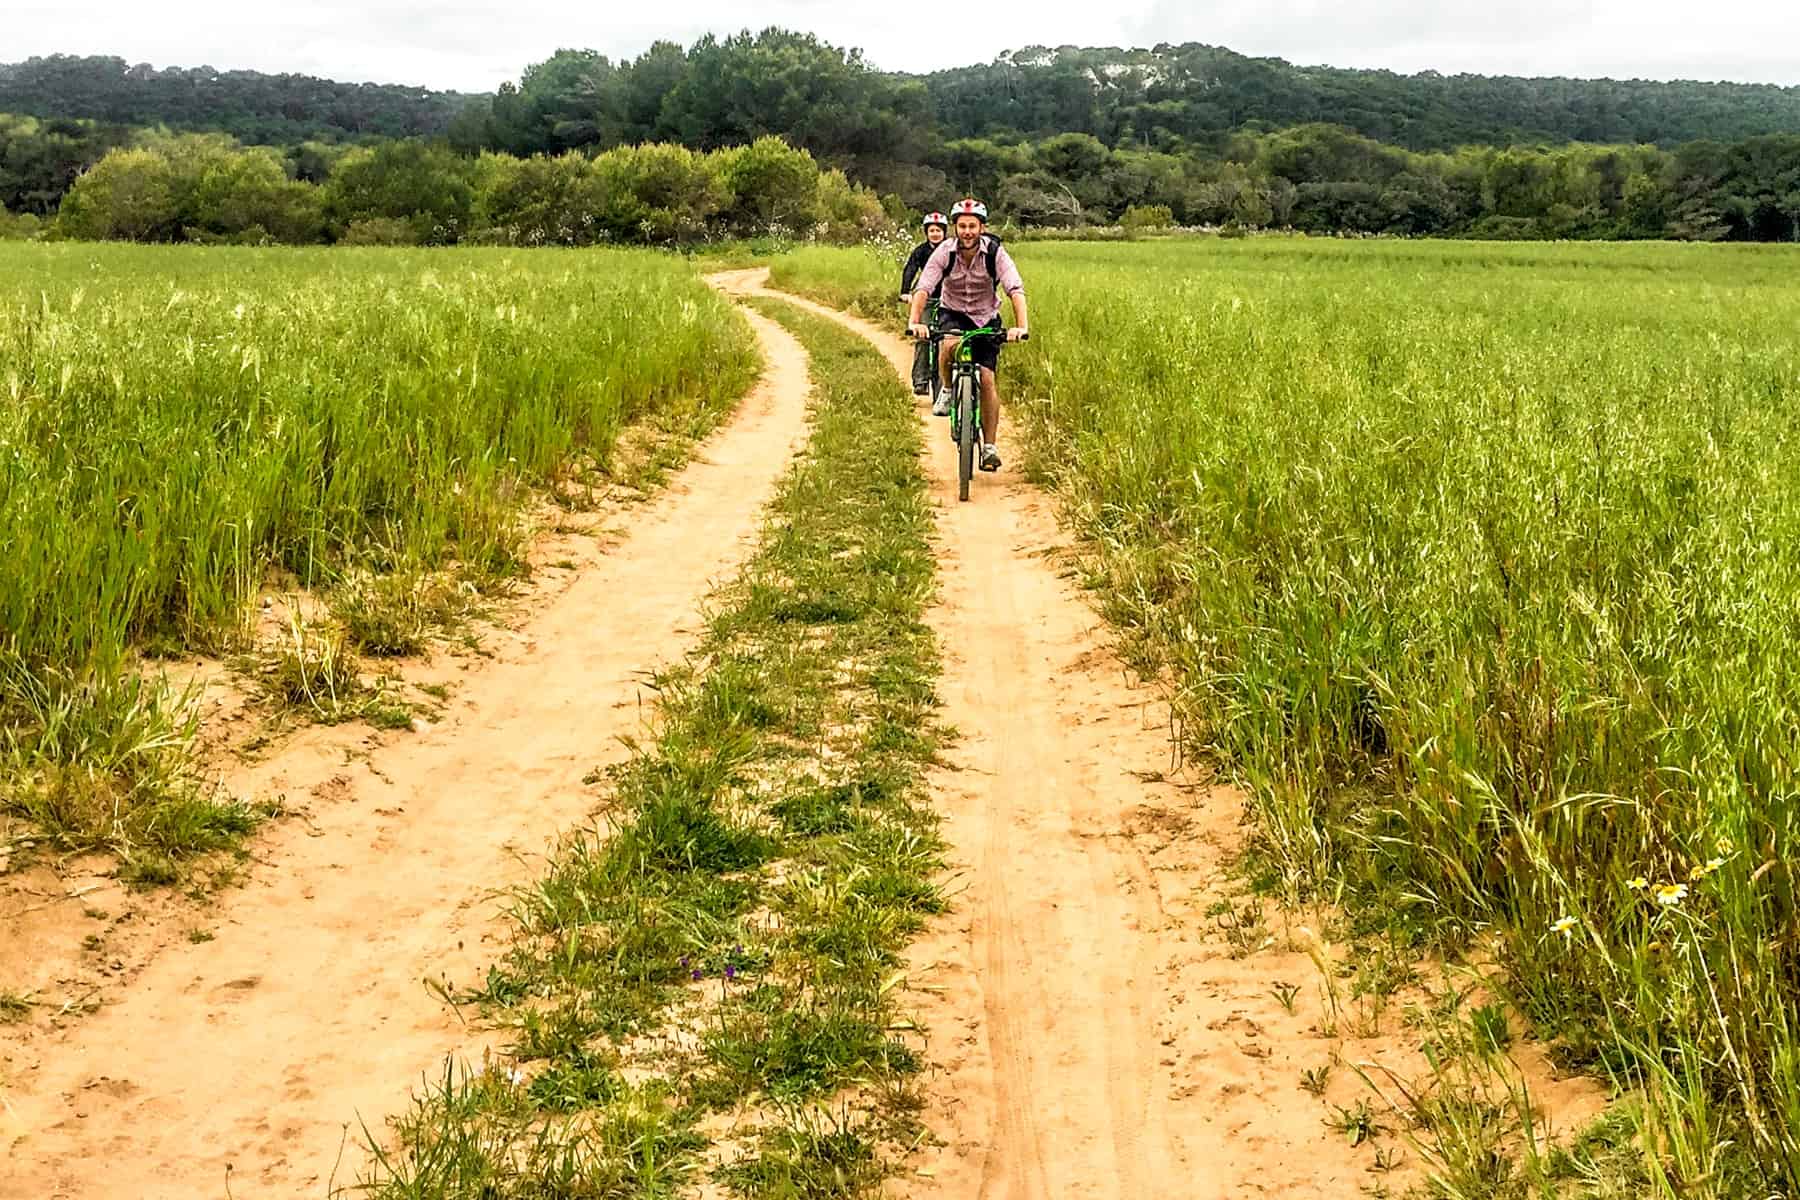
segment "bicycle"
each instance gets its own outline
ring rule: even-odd
[[[982,435],[980,371],[973,357],[974,341],[979,338],[1006,338],[1006,331],[997,325],[961,333],[959,345],[952,360],[950,430],[952,440],[957,446],[959,486],[959,500],[967,501]],[[1019,340],[1028,340],[1030,334],[1022,333]]]
[[[923,321],[928,328],[930,335],[926,340],[927,350],[928,377],[932,382],[932,388],[936,387],[939,374],[939,340],[942,333],[940,325],[940,302],[935,298],[928,301],[923,316]],[[900,298],[903,305],[909,305],[912,297],[908,294],[904,294]]]

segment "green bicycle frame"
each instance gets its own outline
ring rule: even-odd
[[[952,440],[957,445],[959,501],[967,501],[982,435],[980,370],[973,357],[974,342],[980,338],[1005,338],[1004,329],[991,325],[959,334],[947,333],[942,336],[957,336],[961,339],[952,359],[950,431]]]

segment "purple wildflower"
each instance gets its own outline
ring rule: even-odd
[[[736,969],[735,965],[727,965],[724,974],[726,979],[730,981],[735,979]]]
[[[699,969],[695,968],[691,973],[693,981],[700,981],[703,977],[703,972]]]

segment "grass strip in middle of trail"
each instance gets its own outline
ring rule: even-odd
[[[566,838],[539,881],[513,894],[514,945],[469,999],[513,1038],[506,1053],[478,1067],[451,1065],[395,1124],[356,1190],[375,1197],[663,1197],[706,1174],[741,1195],[826,1197],[874,1194],[897,1146],[915,1138],[920,1047],[893,1004],[902,947],[944,903],[935,881],[943,864],[935,816],[924,803],[922,776],[943,734],[934,718],[937,648],[921,617],[934,589],[929,512],[910,397],[868,343],[778,301],[756,302],[806,343],[816,384],[810,441],[772,501],[759,553],[719,594],[703,640],[688,662],[661,675],[657,735],[609,774],[605,825]]]

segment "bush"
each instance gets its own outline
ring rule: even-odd
[[[574,151],[558,157],[535,156],[525,159],[484,153],[476,170],[476,217],[482,240],[524,245],[589,245],[608,234],[596,215],[605,207],[603,185],[592,161]]]
[[[1469,227],[1464,236],[1476,240],[1534,240],[1543,236],[1537,222],[1530,218],[1489,215],[1476,221]]]
[[[192,211],[182,215],[194,228],[232,241],[253,244],[269,241],[302,244],[321,240],[325,226],[323,200],[318,188],[290,180],[281,161],[267,148],[255,147],[216,156],[202,166],[192,188]]]
[[[602,200],[596,220],[618,240],[673,244],[699,241],[707,234],[709,222],[731,199],[719,173],[717,161],[670,143],[615,148],[596,158],[593,164]]]
[[[721,235],[799,237],[855,245],[894,231],[893,208],[837,170],[822,171],[810,154],[775,137],[702,155],[675,144],[622,145],[591,160],[578,153],[525,158],[489,153],[471,162],[441,147],[419,142],[394,142],[342,151],[323,185],[288,175],[326,169],[323,154],[311,147],[290,163],[264,147],[244,148],[219,135],[155,135],[134,151],[115,150],[76,182],[54,232],[74,238],[238,244],[336,242],[353,245],[487,244],[510,245],[587,245],[602,241],[685,246]],[[21,218],[0,219],[0,238],[30,236],[38,230]]]
[[[326,211],[341,228],[378,218],[405,221],[413,227],[413,242],[436,244],[454,243],[470,227],[474,204],[473,166],[444,147],[413,141],[384,143],[373,148],[352,150],[339,161],[325,187]]]
[[[833,169],[819,176],[817,193],[820,218],[817,234],[823,240],[838,244],[858,244],[892,232],[893,225],[876,196],[858,185],[853,185],[842,171]]]
[[[338,244],[356,246],[403,246],[420,244],[415,224],[405,219],[386,217],[372,217],[352,222],[339,237]]]
[[[64,200],[56,221],[60,231],[71,237],[92,240],[172,241],[180,231],[180,216],[173,169],[165,157],[147,149],[113,150],[77,179]]]
[[[28,213],[13,213],[0,207],[0,240],[34,240],[41,234],[43,224],[35,215]]]
[[[243,148],[218,135],[151,136],[137,149],[114,151],[77,180],[58,215],[58,232],[75,238],[147,241],[186,240],[209,243],[262,244],[268,242],[308,243],[322,240],[325,226],[322,196],[317,188],[288,179],[283,161],[265,147]]]
[[[741,236],[761,234],[777,229],[808,231],[819,221],[820,168],[807,151],[792,147],[778,137],[765,136],[748,146],[729,148],[714,155],[719,175],[731,196],[725,215],[731,232]]]
[[[1127,208],[1121,219],[1121,224],[1128,229],[1164,229],[1174,226],[1175,221],[1172,209],[1166,205],[1154,205],[1142,206],[1133,204]]]

